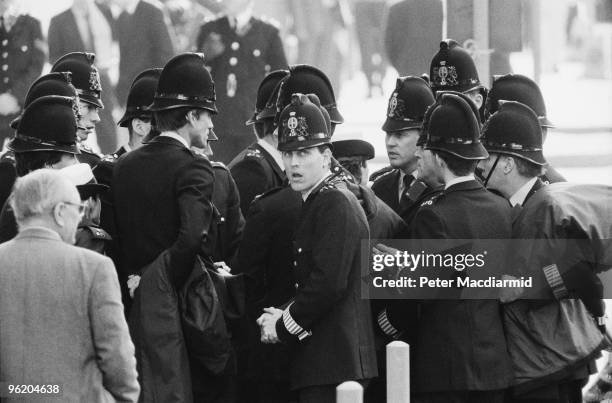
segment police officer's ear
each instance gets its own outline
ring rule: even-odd
[[[151,121],[149,120],[144,120],[137,118],[135,118],[130,122],[132,129],[133,132],[140,136],[146,136],[151,130]]]
[[[332,152],[329,146],[324,147],[324,148],[322,153],[324,158],[324,168],[328,168],[331,167]]]
[[[473,90],[467,93],[466,96],[467,94],[472,101],[473,101],[479,111],[482,106],[484,102],[484,98],[482,93],[477,89],[478,90]]]
[[[193,126],[194,126],[196,121],[199,120],[200,116],[199,111],[194,110],[189,110],[185,116],[185,120],[186,118],[187,122]]]
[[[514,157],[510,156],[505,156],[504,161],[502,165],[503,171],[504,174],[507,175],[513,171],[516,167],[516,163]]]

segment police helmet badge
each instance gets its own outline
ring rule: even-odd
[[[291,112],[289,118],[284,125],[289,129],[289,133],[288,137],[297,137],[297,141],[303,141],[307,139],[308,135],[308,125],[305,117],[296,117],[296,112]]]
[[[100,77],[98,72],[97,69],[93,68],[90,72],[89,81],[90,90],[99,92],[102,90],[100,82]]]
[[[79,105],[79,98],[77,94],[76,96],[72,98],[72,109],[75,119],[75,120],[77,127],[82,116],[81,115]]]
[[[458,84],[457,74],[455,66],[450,65],[446,66],[446,61],[440,61],[440,66],[434,67],[433,72],[434,77],[433,78],[436,85],[441,86],[448,86],[446,85],[454,86]]]
[[[397,108],[398,103],[397,94],[398,96],[397,92],[394,92],[390,100],[389,99],[388,112],[388,117],[394,117],[396,108]]]

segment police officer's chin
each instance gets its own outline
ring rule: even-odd
[[[94,130],[91,128],[87,128],[82,126],[78,126],[77,129],[77,138],[79,142],[82,142],[87,140],[89,136],[89,134]]]

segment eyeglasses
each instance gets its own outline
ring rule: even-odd
[[[77,207],[79,215],[82,216],[84,215],[85,209],[87,204],[85,203],[87,202],[76,203],[65,201],[64,201],[60,203],[62,203],[73,206]]]

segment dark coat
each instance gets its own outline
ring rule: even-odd
[[[261,382],[280,381],[289,381],[289,358],[287,346],[283,344],[267,345],[260,342],[259,328],[254,321],[263,313],[263,308],[272,306],[281,307],[295,296],[295,279],[293,269],[293,245],[292,241],[302,205],[301,196],[289,187],[281,187],[269,191],[258,197],[253,201],[246,217],[246,223],[236,261],[232,266],[234,272],[246,274],[248,337],[247,377],[256,379]]]
[[[140,148],[124,155],[118,159],[114,168],[111,188],[114,204],[121,265],[126,274],[139,273],[141,268],[153,261],[164,250],[169,250],[171,267],[171,280],[179,284],[186,279],[195,257],[202,247],[202,240],[207,238],[213,218],[212,198],[214,178],[212,166],[207,159],[189,150],[176,140],[165,136],[160,136]]]
[[[213,161],[212,164],[215,180],[213,195],[213,203],[219,212],[217,234],[217,238],[214,243],[214,251],[212,257],[214,262],[223,261],[229,264],[237,252],[242,235],[245,223],[244,217],[240,210],[240,198],[236,184],[229,171],[223,164]]]
[[[8,152],[0,156],[0,206],[3,206],[6,201],[10,195],[12,191],[12,189],[17,177],[15,166],[15,161],[14,156],[12,152]]]
[[[17,235],[18,230],[16,221],[14,213],[7,200],[0,211],[0,243],[2,243],[12,239]]]
[[[442,2],[438,0],[403,0],[390,7],[385,32],[385,47],[387,57],[391,64],[398,72],[399,76],[413,75],[418,76],[429,72],[430,62],[433,56],[438,50],[442,35],[443,13]]]
[[[268,72],[288,67],[278,29],[271,24],[255,17],[251,18],[247,32],[241,35],[231,28],[227,16],[206,23],[201,27],[196,44],[197,51],[204,51],[215,84],[219,114],[214,117],[215,132],[219,135],[220,140],[211,145],[216,159],[226,164],[256,139],[250,127],[245,126],[245,122],[252,116],[258,87],[261,81]],[[215,57],[209,48],[218,34],[223,52]]]
[[[415,193],[410,192],[411,189],[406,190],[410,195],[409,197],[410,203],[402,209],[399,202],[400,197],[398,192],[399,190],[400,170],[394,169],[382,175],[377,177],[372,185],[372,189],[377,196],[399,215],[407,226],[409,226],[421,203],[433,194],[433,190],[427,186],[423,187],[423,182],[414,182],[411,188],[414,186]]]
[[[228,166],[237,185],[240,195],[240,206],[243,214],[246,215],[250,205],[257,195],[260,195],[274,188],[281,186],[286,181],[286,176],[283,168],[278,165],[274,159],[263,147],[256,143],[253,143],[234,158]]]
[[[107,246],[112,240],[111,236],[103,229],[98,225],[91,222],[86,222],[82,221],[77,228],[75,246],[82,247],[94,251],[103,255],[106,255]]]
[[[567,181],[556,169],[549,165],[547,165],[545,169],[545,173],[540,176],[540,179],[546,184],[548,184],[560,182],[565,182]]]
[[[513,375],[504,335],[499,302],[495,300],[439,300],[422,303],[417,330],[417,341],[414,356],[415,391],[420,392],[430,392],[504,389],[510,385]],[[416,213],[411,229],[412,239],[510,239],[512,233],[511,208],[508,202],[502,198],[492,194],[476,181],[469,181],[454,185],[424,202]],[[390,322],[394,322],[390,313]]]
[[[40,21],[29,15],[19,15],[13,23],[9,32],[0,29],[0,94],[8,92],[16,98],[19,105],[23,106],[28,89],[34,80],[41,74],[46,58],[46,47],[41,29]],[[9,126],[9,124],[18,114],[0,115],[0,144],[14,132]]]
[[[289,332],[282,317],[277,323],[276,327],[279,338],[286,342],[296,343],[291,358],[291,385],[294,390],[310,386],[336,384],[344,381],[373,378],[377,374],[371,315],[369,301],[361,299],[361,240],[369,238],[367,219],[357,199],[341,182],[333,185],[325,181],[314,189],[304,204],[296,232],[293,250],[295,256],[294,271],[297,282],[296,296],[288,309],[294,321],[311,335],[299,341],[296,335]]]
[[[121,105],[125,105],[131,84],[136,76],[141,72],[150,68],[161,68],[175,55],[172,41],[169,30],[170,22],[160,3],[154,0],[140,0],[133,14],[122,13],[117,20],[117,39],[119,43],[120,51],[119,76],[117,87],[117,97]]]

